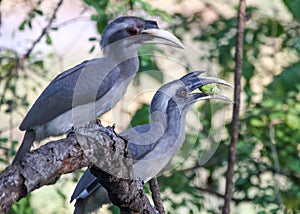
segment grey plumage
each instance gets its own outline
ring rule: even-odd
[[[230,101],[230,99],[221,95],[202,93],[190,93],[197,88],[212,83],[221,84],[231,86],[231,85],[222,80],[211,78],[203,78],[197,77],[203,72],[193,72],[186,75],[179,80],[176,80],[164,85],[157,91],[152,100],[150,107],[150,116],[151,122],[148,124],[140,125],[127,130],[119,135],[128,139],[129,152],[133,160],[133,179],[141,179],[146,182],[159,173],[167,164],[173,156],[181,147],[185,138],[185,119],[187,113],[194,103],[200,100],[215,99]],[[78,183],[72,196],[71,201],[76,200],[75,207],[76,213],[88,213],[97,208],[96,202],[100,208],[102,206],[101,197],[107,197],[104,189],[98,181],[96,177],[87,169],[83,177]],[[99,201],[95,200],[96,195],[100,196]],[[89,188],[92,183],[95,188]],[[103,195],[99,194],[100,191]]]
[[[156,21],[146,20],[136,17],[120,17],[111,22],[104,30],[101,41],[104,57],[86,61],[60,74],[49,84],[36,101],[20,125],[20,129],[33,134],[29,135],[25,133],[22,144],[14,159],[13,163],[20,161],[28,151],[34,141],[39,141],[51,136],[59,136],[68,132],[74,127],[88,123],[109,110],[119,101],[126,91],[128,85],[135,75],[139,67],[139,61],[137,56],[137,52],[140,45],[144,43],[161,43],[182,48],[183,46],[179,40],[172,34],[158,28]]]

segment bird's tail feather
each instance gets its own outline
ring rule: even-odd
[[[24,157],[25,155],[30,149],[35,139],[35,132],[33,130],[30,130],[26,131],[21,145],[12,163],[14,164],[21,161]]]
[[[84,214],[85,212],[85,199],[77,199],[75,204],[75,208],[73,214]]]
[[[110,202],[107,191],[106,190],[103,186],[99,186],[96,190],[91,193],[87,198],[80,198],[76,199],[74,214],[83,214],[92,213],[96,211],[106,204],[109,204]]]

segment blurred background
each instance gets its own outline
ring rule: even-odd
[[[52,79],[61,72],[78,64],[85,60],[102,56],[99,43],[104,28],[110,20],[122,15],[133,15],[158,21],[160,27],[173,33],[182,40],[186,48],[184,51],[149,45],[143,46],[140,50],[141,65],[140,70],[121,102],[111,111],[100,118],[104,125],[116,124],[116,131],[121,132],[129,127],[149,122],[149,104],[153,95],[160,85],[193,70],[207,70],[206,75],[221,78],[233,84],[234,56],[238,1],[228,0],[128,0],[124,1],[112,0],[2,0],[0,6],[0,171],[8,166],[16,152],[24,134],[17,129],[20,123],[35,100]],[[248,0],[247,5],[247,19],[245,31],[242,89],[242,105],[239,140],[237,146],[237,159],[234,178],[234,192],[232,202],[232,213],[300,213],[300,56],[300,0],[268,0],[260,1]],[[186,141],[182,149],[173,159],[169,166],[158,178],[165,207],[168,213],[220,213],[223,204],[232,106],[212,101],[200,103],[189,113],[186,128]],[[55,185],[44,187],[33,192],[29,196],[14,204],[9,213],[72,213],[73,204],[69,204],[70,197],[83,169],[70,174],[63,175]],[[108,206],[97,213],[118,213],[118,209],[113,206]],[[222,93],[231,98],[233,90],[225,89]],[[149,193],[147,184],[144,190]]]

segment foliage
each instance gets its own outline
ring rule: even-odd
[[[13,204],[12,208],[9,210],[7,214],[20,214],[18,213],[27,214],[32,214],[34,213],[34,209],[32,207],[31,209],[30,200],[31,197],[29,196],[27,197],[22,199],[17,203]]]
[[[300,148],[300,41],[299,35],[300,5],[298,0],[281,0],[293,20],[283,22],[279,16],[268,16],[257,7],[247,7],[248,20],[246,24],[245,35],[243,71],[245,106],[240,123],[239,141],[237,147],[237,160],[234,181],[235,186],[233,204],[236,209],[246,203],[251,205],[253,213],[276,213],[283,209],[288,213],[300,213],[300,166],[299,162]],[[202,47],[208,60],[215,65],[221,78],[231,78],[234,70],[235,37],[236,29],[236,15],[226,16],[207,1],[205,10],[195,12],[189,15],[178,13],[171,15],[162,10],[153,8],[145,0],[112,1],[83,0],[84,3],[96,11],[90,18],[96,23],[98,33],[102,33],[109,20],[119,15],[123,15],[130,11],[141,11],[153,16],[158,16],[168,23],[172,24],[170,29],[180,38],[184,38],[184,34],[193,35],[193,42]],[[169,213],[219,213],[223,202],[209,205],[207,198],[214,197],[217,202],[222,198],[222,191],[226,172],[228,135],[230,127],[229,123],[225,126],[227,133],[211,159],[202,166],[198,159],[205,151],[196,145],[187,158],[181,152],[178,156],[185,158],[185,162],[175,169],[159,178],[163,199]],[[28,83],[28,71],[35,72],[42,80],[47,72],[39,54],[35,52],[26,58],[19,56],[16,51],[1,47],[0,66],[0,107],[2,112],[9,114],[17,112],[21,109],[29,107],[28,94],[19,89],[24,88],[29,91],[38,89]],[[211,121],[212,113],[208,103],[198,107],[203,127],[202,132],[197,135],[188,132],[184,149],[192,147],[196,136],[197,142],[202,144],[212,127]],[[33,20],[38,17],[44,17],[45,11],[40,10],[42,1],[37,1],[19,27],[20,31],[34,28]],[[14,152],[16,142],[11,143],[7,137],[2,137],[0,131],[0,145],[4,155],[0,158],[0,163],[8,164],[8,159]],[[148,122],[149,105],[143,104],[133,117],[131,125],[134,126]],[[141,53],[141,70],[159,70],[154,57]],[[13,206],[11,213],[32,213],[29,196]],[[202,17],[202,13],[209,9],[214,12],[217,18],[208,24]],[[52,46],[52,42],[49,32],[58,29],[50,27],[45,35],[45,43]],[[96,37],[91,37],[92,52],[99,41]],[[158,81],[162,81],[163,74],[151,77]],[[217,106],[215,113],[225,107]],[[115,213],[119,212],[115,207],[110,209]],[[135,78],[135,84],[139,85],[139,80]],[[150,46],[152,52],[157,50]],[[40,85],[37,80],[35,85]]]
[[[243,77],[245,81],[243,90],[246,94],[247,110],[241,122],[240,139],[237,146],[237,161],[236,165],[234,201],[238,205],[244,202],[251,202],[257,213],[276,213],[280,210],[284,210],[289,213],[298,213],[300,208],[299,203],[299,166],[299,145],[300,139],[299,132],[300,118],[299,107],[300,90],[300,79],[299,48],[295,49],[299,42],[299,37],[292,37],[287,35],[299,35],[299,23],[295,21],[291,23],[285,23],[275,17],[262,17],[257,8],[248,8],[248,13],[252,15],[246,26],[245,35],[243,70]],[[220,75],[227,78],[234,69],[234,60],[236,17],[226,18],[219,13],[220,17],[204,29],[199,36],[194,37],[196,41],[209,44],[208,53],[208,58],[219,65]],[[224,165],[227,153],[223,151],[224,147],[222,143],[208,164],[203,166],[209,173],[205,185],[212,195],[219,196],[219,190],[222,186],[222,180],[225,176]],[[281,65],[282,72],[278,75],[264,66],[263,58],[270,57],[263,52],[268,48],[272,49],[273,63],[278,63],[274,56],[279,53],[287,52],[297,60],[293,62],[288,59],[280,59],[284,62],[289,61],[289,66],[284,69]],[[195,25],[194,20],[201,26],[201,19],[195,14],[192,18],[176,15],[183,25],[178,27],[186,30],[192,27],[186,27],[186,23]],[[181,192],[192,194],[188,187],[197,180],[189,177],[189,179],[180,179]],[[271,83],[265,87],[261,83],[253,80],[259,76],[265,75],[270,72]],[[220,208],[207,206],[202,202],[200,207],[202,211],[218,213]],[[258,87],[264,87],[264,92],[260,102],[254,101],[258,94],[254,91]],[[174,176],[162,178],[166,184],[172,183]],[[295,7],[290,10],[296,19],[299,14],[299,10],[295,11]],[[280,41],[280,46],[275,49],[274,44],[275,40]],[[205,171],[198,166],[200,175]],[[177,195],[176,187],[172,192]],[[221,171],[221,176],[214,176]],[[229,143],[229,138],[223,141]],[[182,206],[189,206],[185,202]],[[176,176],[176,171],[172,175]]]
[[[145,124],[149,123],[149,114],[150,106],[147,104],[143,104],[135,113],[135,114],[132,119],[129,126],[134,127],[138,125]]]
[[[254,202],[260,204],[264,207],[268,207],[267,200],[271,200],[270,203],[283,204],[287,211],[299,212],[300,208],[298,189],[300,182],[299,148],[300,136],[299,132],[300,124],[300,107],[299,103],[300,97],[300,85],[298,81],[291,87],[291,83],[285,84],[288,76],[292,76],[292,78],[300,80],[298,72],[290,72],[290,68],[296,65],[290,67],[285,69],[280,75],[275,77],[273,81],[266,89],[261,102],[251,109],[251,112],[247,112],[242,122],[243,126],[241,135],[240,150],[242,150],[242,146],[249,143],[253,146],[248,147],[248,151],[259,153],[259,157],[252,158],[241,164],[248,169],[246,177],[251,178],[251,180],[259,181],[264,174],[272,173],[272,177],[270,180],[271,185],[264,187],[264,184],[247,182],[248,188],[241,184],[238,190],[246,193],[249,188],[260,190],[260,195],[256,196]],[[260,145],[261,143],[262,147],[258,149],[255,145]],[[277,90],[272,90],[275,85]],[[280,200],[279,191],[282,197]],[[268,199],[264,198],[269,195]]]

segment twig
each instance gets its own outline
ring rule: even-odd
[[[272,121],[271,120],[269,127],[269,133],[271,142],[270,145],[275,166],[275,176],[274,174],[275,180],[275,187],[274,187],[277,194],[277,198],[279,203],[279,208],[280,206],[281,213],[284,213],[284,207],[281,199],[280,186],[279,176],[278,175],[280,171],[280,166],[278,158],[278,153],[276,147],[275,133],[274,126],[276,124],[276,120]]]
[[[238,140],[238,132],[240,104],[241,82],[242,67],[243,55],[243,42],[244,36],[245,18],[246,0],[240,0],[238,14],[237,33],[236,38],[237,44],[236,42],[235,65],[235,72],[234,81],[235,85],[234,90],[234,101],[235,101],[233,109],[233,117],[231,127],[231,139],[229,148],[228,161],[228,166],[226,180],[225,200],[224,205],[222,212],[224,214],[230,214],[230,202],[232,197],[233,185],[233,181],[234,167],[236,160],[236,144]]]
[[[154,206],[155,205],[157,210],[158,210],[160,214],[165,214],[165,210],[164,209],[162,200],[160,194],[160,190],[158,182],[156,177],[152,178],[149,182],[150,189],[152,193],[152,198],[154,202]]]
[[[192,171],[192,172],[200,168],[204,167],[204,166],[197,163],[195,163],[195,165],[188,168],[182,169],[181,169],[177,172],[181,173],[185,173],[190,172]]]
[[[222,194],[213,190],[209,189],[199,186],[196,188],[200,190],[200,191],[208,193],[220,198],[224,198],[226,196]],[[242,202],[250,202],[256,200],[255,198],[250,198],[246,196],[242,198],[238,198],[232,197],[232,199],[231,200],[237,204],[241,203]],[[272,204],[276,203],[273,201],[275,200],[267,200],[267,203]]]
[[[14,71],[15,76],[13,84],[12,82],[13,87],[12,92],[13,96],[12,101],[9,106],[10,111],[9,116],[9,127],[10,129],[9,134],[9,138],[11,142],[11,145],[13,145],[13,136],[14,118],[14,114],[13,116],[14,111],[17,94],[16,93],[16,86],[18,78],[18,66],[19,60],[16,67],[14,67],[15,73]],[[10,147],[9,156],[11,156],[13,151],[12,152],[13,146]]]
[[[210,1],[205,1],[204,4],[206,8],[205,9],[207,8],[215,13],[217,16],[222,17],[224,16],[222,12],[212,4],[211,3]]]
[[[278,175],[282,175],[287,177],[293,180],[295,183],[300,185],[300,178],[296,175],[292,173],[287,172],[283,172],[282,170],[274,168],[269,166],[265,163],[261,162],[253,162],[258,171],[256,172],[261,173],[271,172]],[[195,165],[188,168],[182,169],[177,172],[181,173],[185,173],[189,172],[194,171],[203,167],[206,167],[202,165],[199,165],[197,162]],[[263,170],[261,169],[256,165],[259,165],[257,164],[265,166]],[[255,175],[257,175],[256,173]]]
[[[60,0],[57,5],[53,12],[53,13],[48,23],[43,29],[39,37],[34,41],[32,45],[28,50],[26,54],[25,54],[23,58],[26,59],[28,58],[35,47],[40,41],[44,36],[46,34],[47,34],[48,29],[50,28],[53,22],[56,17],[57,12],[60,7],[62,4],[63,0]]]
[[[213,190],[198,186],[197,185],[197,189],[198,189],[203,192],[205,192],[211,194],[220,198],[224,198],[226,196],[222,194]],[[248,197],[240,198],[234,198],[233,196],[231,200],[238,204],[238,203],[243,202],[249,202],[255,200]]]
[[[290,172],[283,172],[282,170],[273,168],[274,167],[269,167],[268,165],[264,163],[260,163],[260,164],[264,164],[265,169],[264,170],[264,171],[260,169],[259,170],[258,172],[260,173],[271,172],[278,175],[282,175],[287,177],[289,178],[298,185],[300,185],[300,177],[295,174],[296,173]]]

